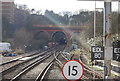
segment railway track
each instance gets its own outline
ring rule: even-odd
[[[41,76],[40,74],[44,74],[42,73],[47,70],[44,70],[46,67],[51,67],[48,65],[52,65],[53,60],[54,61],[53,57],[53,53],[56,51],[60,51],[61,48],[56,47],[58,48],[56,50],[55,48],[42,53],[33,55],[33,58],[31,58],[23,62],[17,64],[1,72],[2,74],[3,80],[8,79],[11,81],[16,81],[16,80],[20,81],[22,79],[27,79],[32,80],[34,79],[36,81],[39,79],[39,76],[35,77],[35,75],[33,77],[31,76],[27,76],[30,75],[34,75],[30,73],[34,73],[34,71],[36,72],[41,72],[39,73],[35,73],[35,74],[39,74]],[[36,71],[36,67],[37,68],[40,68],[38,67],[42,68],[41,71]],[[2,64],[1,66],[6,65],[13,63],[13,62],[9,62],[11,63]],[[20,60],[21,59],[15,61],[15,62],[18,61],[22,61]],[[41,70],[39,69],[37,69],[37,70]],[[51,59],[46,59],[49,58]],[[44,62],[46,63],[43,63]]]
[[[100,81],[104,81],[104,74],[100,72],[98,72],[93,69],[87,65],[82,62],[80,58],[79,61],[83,64],[84,68],[84,74],[81,80],[79,81],[89,81],[87,80],[92,81],[94,80],[97,81],[99,80]],[[61,55],[61,57],[59,57],[54,56],[57,64],[58,64],[59,68],[62,69],[63,64],[67,61],[69,60],[61,53],[60,52],[59,56]],[[43,74],[45,78],[46,72],[47,74],[49,69],[53,64],[53,63],[49,66],[48,67],[46,71],[45,74]],[[114,79],[111,81],[120,81],[115,79]],[[61,59],[62,56],[63,59]],[[63,60],[64,58],[64,62]],[[41,79],[40,81],[42,81]],[[42,79],[43,79],[43,78],[42,77]],[[49,80],[48,79],[48,81],[49,81]]]
[[[94,79],[99,80],[103,80],[104,79],[104,75],[102,73],[98,72],[91,68],[87,65],[82,62],[81,58],[80,56],[79,61],[83,64],[84,68],[84,77],[86,77],[82,79],[85,81],[89,79],[90,80],[96,80]]]
[[[9,69],[17,65],[19,65],[23,63],[38,57],[40,54],[41,56],[45,53],[38,53],[39,55],[34,54],[31,56],[27,56],[18,58],[14,60],[1,64],[0,67],[2,67],[2,71],[3,75],[5,72],[5,70],[6,72],[8,68]]]
[[[43,72],[43,74],[39,77],[41,78],[36,81],[66,81],[63,76],[62,73],[62,68],[63,64],[69,59],[65,58],[65,56],[61,53],[63,52],[60,52],[57,54],[58,53],[54,54],[54,62],[53,62],[47,66],[47,67]]]
[[[61,52],[57,53],[54,53],[54,59],[51,60],[48,64],[48,66],[47,64],[45,68],[44,66],[44,69],[42,71],[37,77],[35,81],[43,81],[56,80],[54,81],[60,80],[64,80],[64,78],[60,79],[57,77],[53,79],[50,79],[47,77],[52,75],[53,76],[49,78],[51,78],[56,76],[57,75],[53,75],[49,72],[52,71],[54,69],[55,72],[55,68],[53,67],[58,67],[57,71],[59,68],[60,73],[59,71],[59,73],[57,72],[58,75],[61,74],[62,74],[62,65],[67,61],[67,58],[64,57]],[[64,77],[62,75],[61,76]],[[59,77],[60,77],[60,76],[59,76]]]
[[[15,62],[19,60],[20,59],[27,57],[31,57],[36,55],[40,53],[41,53],[41,55],[50,50],[52,49],[50,48],[46,50],[40,50],[42,51],[38,50],[40,51],[35,51],[29,54],[26,54],[21,57],[11,60],[7,62],[4,62],[1,64],[0,65],[1,66]]]
[[[36,55],[36,54],[44,52],[45,51],[33,51],[35,52],[25,54],[25,56],[23,53],[23,56],[16,58],[7,62],[2,62],[0,65],[0,66],[8,64],[16,61],[22,58],[26,57],[30,57]]]
[[[55,59],[55,55],[54,57],[44,68],[41,72],[41,74],[40,72],[35,81],[43,81],[44,80],[46,75],[50,69],[54,62],[56,58]],[[54,55],[57,54],[56,57],[58,57],[60,53],[54,53]]]
[[[7,74],[3,75],[3,79],[10,79],[10,81],[19,81],[25,79],[25,80],[27,79],[29,81],[29,80],[36,81],[44,81],[46,78],[45,79],[46,75],[50,75],[49,72],[51,67],[54,65],[58,66],[62,73],[62,67],[65,62],[69,60],[61,53],[63,52],[55,53],[54,52],[56,51],[54,49],[53,51],[45,52],[46,54],[43,53],[42,57],[40,54],[41,57],[39,57],[35,60],[31,62],[27,63],[27,65],[25,64],[21,66],[21,64],[18,68],[17,66],[17,69],[13,71],[8,72]],[[84,69],[84,75],[81,81],[87,81],[89,78],[89,81],[94,79],[92,78],[95,77],[95,79],[103,79],[103,75],[95,71],[91,68],[83,63]],[[19,70],[18,73],[16,70]],[[80,60],[79,60],[79,61],[83,62]],[[53,63],[55,62],[56,64]],[[54,55],[52,54],[54,53]],[[60,52],[60,49],[59,50]],[[50,59],[47,59],[48,58]]]
[[[14,70],[15,68],[20,67],[18,66],[26,63],[28,63],[29,65],[30,61],[31,61],[39,57],[41,57],[46,53],[53,49],[54,48],[50,49],[41,53],[37,52],[33,54],[25,56],[15,60],[12,60],[12,61],[1,64],[0,66],[2,69],[2,70],[1,74],[4,75],[10,71]]]
[[[85,70],[83,78],[80,81],[88,81],[89,80],[89,81],[92,81],[93,80],[93,73],[95,73],[97,75],[95,76],[97,79],[102,79],[103,78],[103,76],[101,76],[102,75],[94,71],[95,71],[88,67],[88,66],[84,65],[85,68],[84,70]],[[59,69],[60,69],[61,72],[62,72],[62,67],[65,62],[69,60],[61,53],[57,57],[56,55],[53,56],[55,57],[55,61],[57,65],[56,66],[58,66]],[[50,67],[51,67],[51,64],[50,67],[48,66],[48,67],[44,75],[44,78]],[[40,79],[40,81],[43,81]],[[61,75],[62,73],[60,73]],[[49,76],[49,74],[48,75]],[[64,78],[63,79],[64,80]],[[52,63],[53,64],[53,63]],[[59,73],[58,73],[59,74]],[[42,77],[43,77],[43,76]],[[43,79],[43,78],[42,78]],[[55,79],[56,80],[56,79]],[[38,80],[37,80],[38,81]],[[44,80],[43,80],[44,81]],[[48,81],[49,81],[49,80]]]
[[[96,80],[103,80],[104,76],[102,74],[95,71],[93,69],[87,66],[87,65],[83,63],[81,60],[80,57],[78,61],[80,61],[83,65],[84,66],[84,74],[82,78],[81,81],[88,81],[89,80],[89,81],[92,81],[94,76]],[[68,61],[68,59],[62,54],[61,55],[65,60]],[[61,62],[59,59],[57,59],[59,63],[58,63],[60,65],[62,63],[62,64],[65,64]],[[61,62],[61,63],[60,62]]]
[[[17,75],[13,77],[11,81],[18,81],[26,79],[31,80],[35,80],[36,76],[38,73],[38,72],[42,73],[41,72],[44,68],[44,67],[49,64],[45,63],[40,63],[45,61],[43,60],[47,60],[48,63],[51,59],[46,59],[50,57],[52,53],[51,53],[49,54],[38,61],[33,63],[26,68],[18,74]],[[34,72],[35,70],[35,74]],[[52,57],[51,56],[51,58],[52,58]],[[39,68],[41,69],[38,69]],[[37,70],[37,71],[36,72],[36,70]],[[31,72],[32,72],[32,73],[31,74]]]
[[[85,80],[83,77],[83,80],[85,81],[89,80],[87,79],[92,80],[92,79],[97,80],[104,81],[104,74],[102,72],[98,72],[93,69],[87,65],[85,64],[81,61],[81,56],[79,60],[81,62],[82,62],[85,69],[84,68],[85,73],[84,71]],[[115,81],[119,81],[119,77],[112,77],[112,79],[110,80]]]
[[[103,80],[103,75],[95,71],[89,67],[87,65],[83,64],[85,72],[84,71],[84,75],[82,79],[80,80],[83,81],[89,81],[87,80],[92,81],[93,79],[93,77],[95,77],[96,80]],[[65,62],[69,60],[60,52],[60,54],[56,55],[54,55],[55,59],[54,59],[57,65],[55,66],[58,66],[60,70],[61,71],[62,71],[62,67]],[[44,81],[44,77],[47,75],[48,76],[50,76],[50,74],[46,74],[51,72],[48,72],[50,68],[53,64],[53,62],[50,62],[45,68],[39,76],[39,77],[36,81],[40,80],[38,81]],[[80,59],[79,61],[81,61]],[[45,80],[46,81],[46,77]],[[59,73],[58,72],[58,74],[59,74]],[[60,74],[61,74],[61,73],[60,72]],[[94,76],[94,75],[95,75],[96,76]],[[63,77],[63,79],[64,79],[64,78]],[[49,81],[49,80],[48,79],[48,81]]]
[[[51,53],[50,56],[51,54],[51,59],[45,59],[47,58],[43,59],[46,61],[46,65],[42,65],[42,63],[38,62],[37,65],[38,63],[37,67],[35,67],[36,65],[36,63],[32,66],[28,68],[25,69],[27,70],[25,70],[14,77],[11,81],[17,81],[15,80],[20,81],[22,79],[26,79],[26,78],[30,80],[32,79],[32,81],[40,81],[44,80],[44,78],[46,74],[50,68],[53,64],[55,59]],[[36,70],[36,68],[42,67],[40,66],[44,66],[40,69],[37,69],[40,71],[37,71],[39,73],[36,73],[35,69]],[[54,55],[57,54],[56,57],[60,56],[59,55],[59,53],[54,53]],[[31,72],[32,72],[35,71],[35,74],[32,74],[32,76],[30,76]],[[59,51],[60,51],[60,50],[59,49]],[[43,62],[44,62],[44,61],[43,60]],[[31,70],[31,68],[32,68],[32,69]],[[33,77],[33,75],[34,75],[34,76]],[[37,77],[36,78],[36,76],[37,76]]]
[[[46,51],[45,52],[34,55],[34,56],[26,60],[24,60],[27,57],[23,58],[20,60],[21,62],[17,64],[12,66],[12,64],[11,64],[11,67],[8,68],[3,70],[1,73],[2,74],[2,77],[3,79],[10,79],[13,78],[17,74],[34,63],[39,61],[40,59],[43,59],[44,57],[47,57],[49,55],[49,52],[51,54],[52,51],[54,50],[54,48],[50,49]],[[4,66],[10,65],[9,63],[2,66],[3,67]],[[12,62],[13,63],[13,62]]]

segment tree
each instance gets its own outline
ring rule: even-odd
[[[5,16],[3,16],[2,21],[2,34],[3,40],[8,39],[6,38],[11,38],[13,34],[14,30],[14,25],[10,23],[8,18]]]

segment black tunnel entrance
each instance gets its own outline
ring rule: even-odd
[[[59,44],[67,44],[67,38],[64,32],[60,31],[53,33],[52,37],[52,41]]]
[[[31,41],[32,48],[35,49],[43,49],[45,45],[46,46],[47,45],[50,39],[50,37],[48,33],[43,31],[40,31],[36,33]]]
[[[44,40],[45,41],[50,39],[50,37],[48,33],[43,31],[41,31],[39,32],[34,35],[34,39],[39,40]]]

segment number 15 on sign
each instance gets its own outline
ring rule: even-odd
[[[82,78],[84,71],[83,65],[78,61],[74,60],[69,60],[71,61],[68,61],[64,64],[62,69],[62,73],[65,79],[70,80],[74,81],[72,80],[78,80]]]

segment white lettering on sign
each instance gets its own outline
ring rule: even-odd
[[[95,52],[103,52],[101,48],[97,47],[94,47],[92,51]]]
[[[114,53],[120,53],[120,48],[114,48]]]
[[[94,56],[94,58],[99,58],[100,60],[101,56],[101,53],[95,53]]]
[[[120,54],[116,54],[118,60],[120,58]]]

